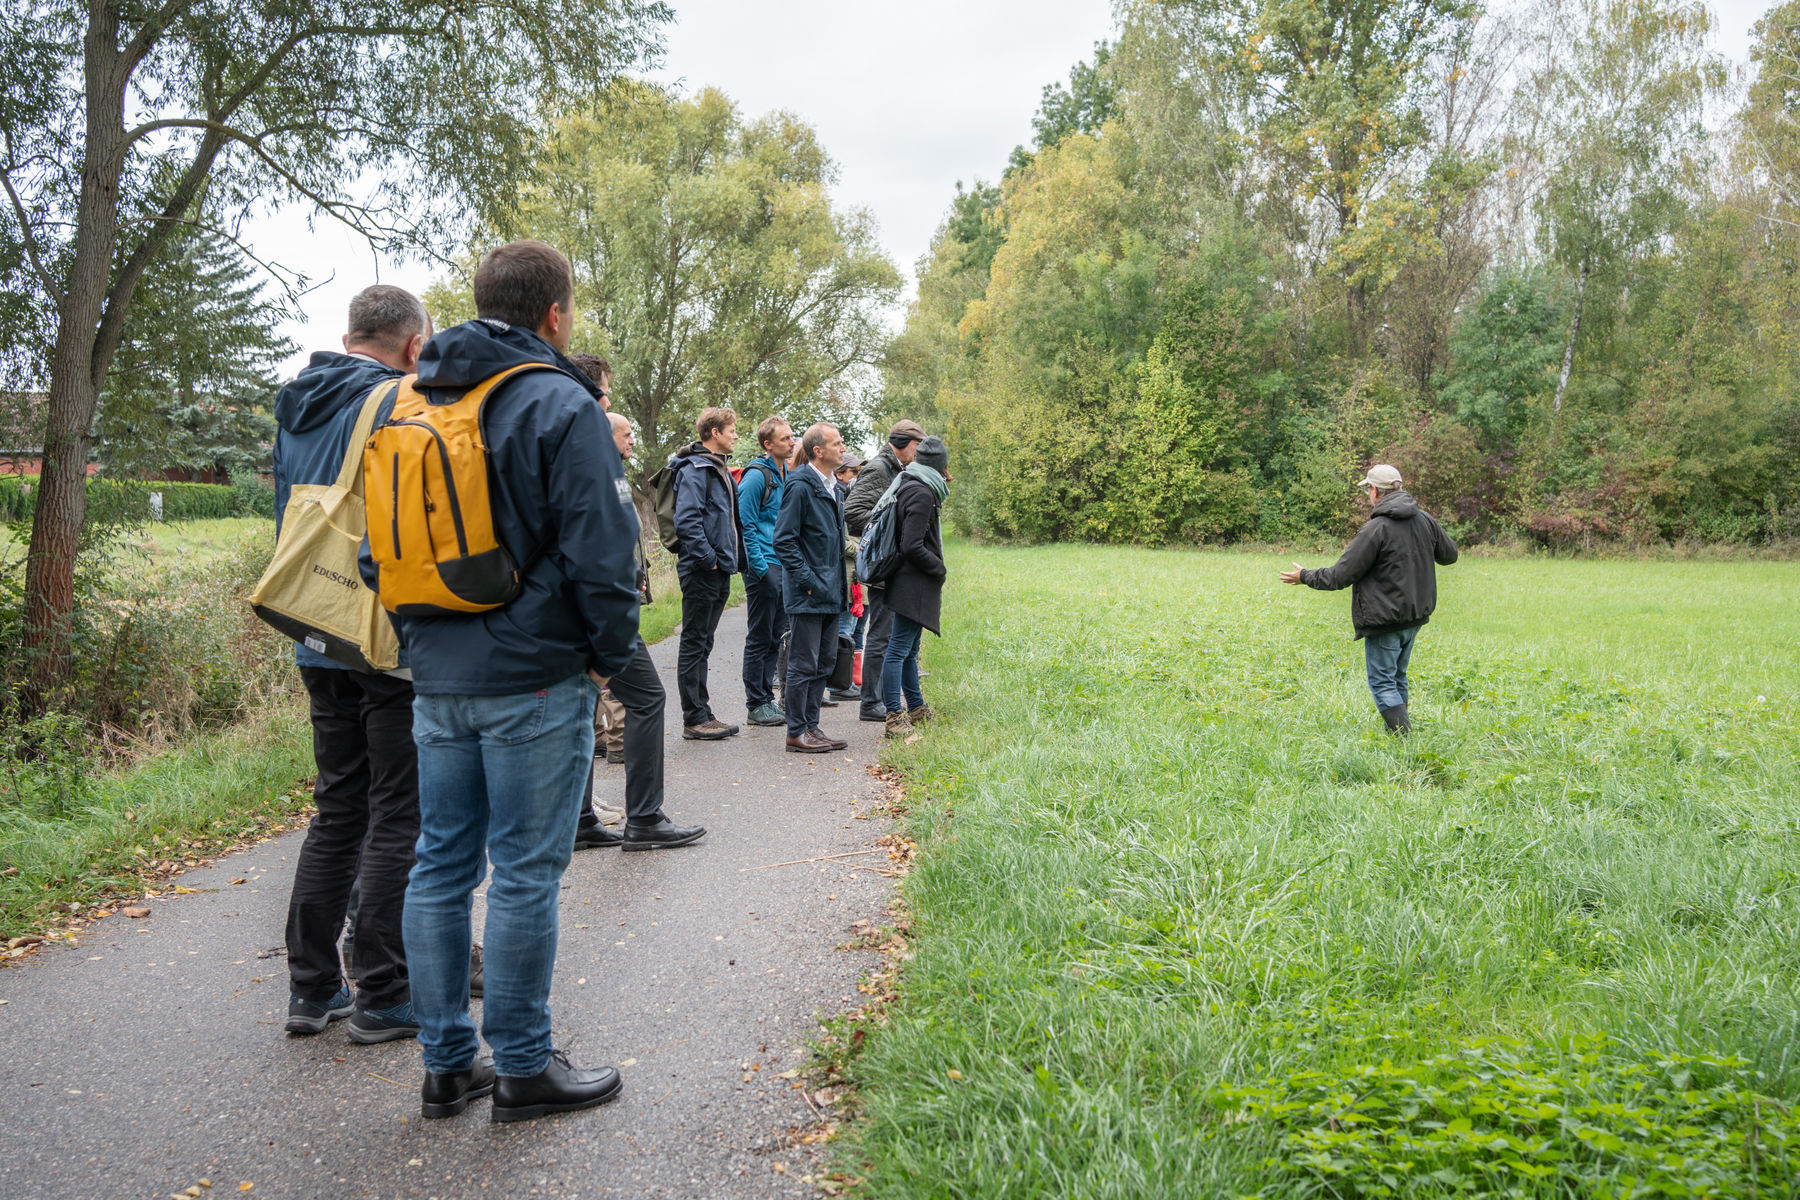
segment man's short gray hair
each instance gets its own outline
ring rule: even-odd
[[[826,422],[816,422],[805,431],[800,442],[804,461],[810,462],[815,458],[818,451],[827,441],[827,431],[837,432],[836,426]]]
[[[416,334],[425,334],[429,328],[429,317],[420,300],[411,293],[397,286],[378,284],[364,289],[351,301],[348,317],[347,340],[352,343],[374,343],[400,348]]]

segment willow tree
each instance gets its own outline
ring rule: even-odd
[[[604,109],[568,114],[556,122],[536,180],[497,221],[496,235],[541,237],[570,255],[576,274],[577,344],[607,357],[615,371],[615,404],[639,429],[641,463],[651,471],[691,436],[693,418],[704,405],[732,405],[740,410],[740,427],[777,411],[796,423],[818,416],[855,421],[854,377],[875,363],[888,338],[880,314],[899,292],[899,272],[879,247],[873,220],[865,211],[834,208],[829,193],[836,167],[810,127],[784,112],[745,121],[724,93],[708,88],[684,99],[643,83],[620,81]],[[446,287],[433,300],[447,300],[455,293]],[[438,316],[456,316],[453,300]]]
[[[86,506],[84,482],[96,404],[126,330],[139,283],[179,228],[200,219],[201,199],[239,214],[265,202],[297,201],[347,223],[377,243],[432,239],[510,191],[530,167],[543,101],[558,93],[598,93],[623,68],[654,52],[657,28],[670,15],[660,0],[287,0],[248,5],[219,0],[13,0],[0,27],[0,168],[5,197],[0,233],[0,292],[28,294],[55,319],[47,355],[9,346],[6,362],[31,383],[47,382],[41,479],[27,562],[25,631],[32,705],[51,703],[70,676],[74,564]]]

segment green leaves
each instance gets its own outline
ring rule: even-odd
[[[1739,1058],[1670,1055],[1650,1062],[1634,1061],[1605,1039],[1577,1039],[1558,1049],[1509,1039],[1475,1039],[1451,1053],[1411,1062],[1357,1066],[1343,1077],[1309,1070],[1254,1086],[1215,1087],[1211,1101],[1237,1118],[1212,1136],[1239,1138],[1265,1122],[1281,1129],[1281,1154],[1263,1161],[1272,1174],[1265,1195],[1322,1182],[1337,1194],[1390,1197],[1438,1195],[1446,1191],[1471,1195],[1736,1196],[1789,1193],[1800,1161],[1800,1112],[1760,1092],[1761,1077]]]
[[[778,411],[800,429],[812,418],[859,419],[855,389],[883,343],[878,311],[898,292],[899,274],[879,248],[869,214],[833,209],[828,194],[836,168],[809,126],[782,112],[746,121],[723,92],[707,88],[686,99],[634,81],[613,87],[603,107],[575,107],[554,121],[532,185],[493,227],[501,235],[542,237],[571,256],[576,276],[576,347],[602,354],[615,368],[614,404],[638,425],[641,468],[649,472],[692,436],[692,420],[707,404],[736,407],[743,436],[763,417]]]

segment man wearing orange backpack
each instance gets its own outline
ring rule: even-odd
[[[396,615],[413,669],[421,831],[404,907],[405,943],[424,1063],[423,1116],[453,1117],[473,1098],[492,1094],[491,1120],[514,1121],[605,1104],[622,1090],[617,1069],[579,1070],[553,1044],[548,998],[556,954],[560,880],[569,862],[591,762],[596,687],[588,675],[616,676],[637,654],[636,515],[595,387],[565,357],[574,313],[572,271],[565,256],[541,242],[521,240],[485,254],[472,279],[477,319],[443,331],[426,344],[412,385],[402,385],[390,419],[374,431],[364,457],[370,549],[383,606]],[[482,1032],[494,1055],[483,1060],[468,1009],[472,895],[490,864]]]

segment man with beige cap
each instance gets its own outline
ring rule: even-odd
[[[1356,637],[1364,641],[1368,685],[1390,733],[1409,733],[1407,667],[1419,628],[1428,622],[1436,603],[1435,564],[1450,565],[1457,561],[1458,549],[1439,524],[1402,486],[1401,473],[1391,465],[1379,464],[1370,468],[1357,487],[1367,487],[1372,514],[1333,567],[1308,570],[1295,563],[1293,570],[1280,573],[1282,582],[1326,591],[1353,587],[1352,618]]]

